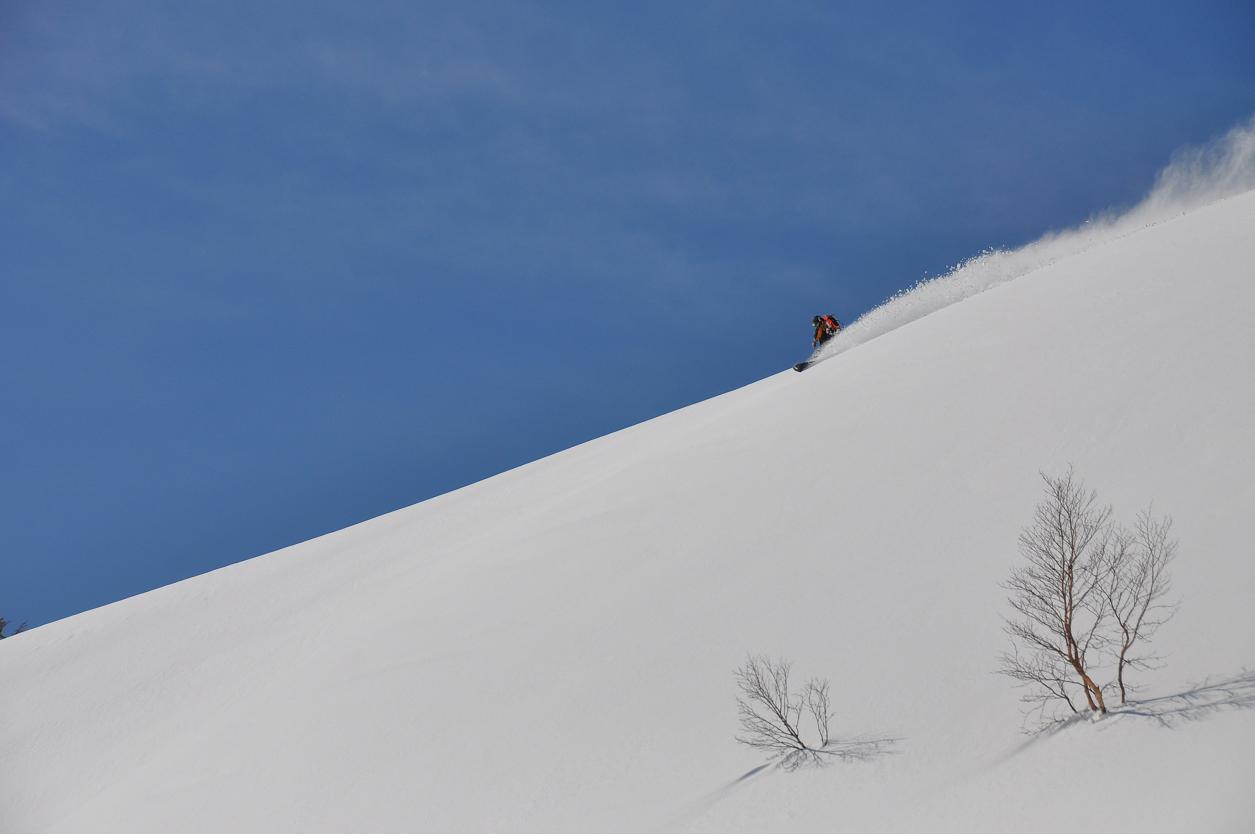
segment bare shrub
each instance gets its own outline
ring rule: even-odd
[[[825,679],[811,679],[804,688],[804,695],[808,711],[815,725],[818,740],[818,744],[821,749],[829,747],[830,741],[830,723],[832,716],[829,692],[829,681]]]
[[[736,738],[738,742],[766,752],[790,768],[818,760],[818,755],[829,745],[831,712],[828,680],[812,679],[803,686],[800,692],[792,692],[790,682],[791,664],[783,659],[773,660],[765,656],[749,656],[735,674],[740,693],[737,703],[741,732]],[[816,740],[812,745],[804,739],[801,729],[804,713],[815,726]]]
[[[1175,555],[1176,543],[1170,536],[1171,519],[1156,520],[1149,510],[1140,515],[1132,532],[1113,522],[1111,508],[1097,504],[1097,497],[1070,471],[1061,477],[1044,476],[1046,494],[1037,507],[1033,522],[1020,533],[1019,549],[1026,562],[1015,568],[1005,585],[1014,615],[1006,621],[1005,630],[1012,640],[1012,651],[1004,653],[999,671],[1028,688],[1023,700],[1044,712],[1049,705],[1061,700],[1076,714],[1082,697],[1088,710],[1097,717],[1108,712],[1104,692],[1116,687],[1124,704],[1129,690],[1125,677],[1128,668],[1150,668],[1156,658],[1136,653],[1175,610],[1163,600],[1169,589],[1167,568]],[[1095,679],[1103,656],[1110,656],[1116,669],[1116,681],[1101,686]]]

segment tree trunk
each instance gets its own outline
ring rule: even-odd
[[[1091,711],[1106,714],[1107,710],[1101,689],[1088,674],[1078,656],[1074,656],[1069,659],[1071,664],[1082,682],[1088,704]]]
[[[1107,710],[1101,688],[1090,677],[1083,669],[1078,671],[1082,678],[1091,707],[1095,711],[1101,714],[1106,714]]]

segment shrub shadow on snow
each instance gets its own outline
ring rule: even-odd
[[[741,779],[774,764],[784,771],[789,772],[805,767],[821,767],[836,762],[866,761],[899,752],[896,747],[902,738],[887,736],[874,736],[830,741],[825,747],[817,749],[793,751],[744,775]]]
[[[708,811],[740,786],[760,775],[775,769],[790,772],[809,766],[821,767],[831,763],[865,761],[900,752],[895,748],[903,740],[899,737],[883,736],[867,736],[831,741],[824,749],[797,751],[771,759],[751,769],[680,809],[654,831],[671,831],[684,826]]]
[[[726,785],[725,788],[730,787],[743,782],[751,778],[773,766],[774,762],[766,762],[748,771]]]

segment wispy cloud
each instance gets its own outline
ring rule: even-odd
[[[180,200],[250,229],[301,230],[315,246],[331,241],[347,253],[354,239],[401,255],[397,262],[435,266],[433,274],[493,276],[486,281],[606,282],[696,294],[771,284],[801,295],[824,285],[830,294],[840,267],[820,260],[858,235],[884,242],[917,228],[934,230],[942,201],[963,202],[944,222],[982,228],[1019,197],[977,200],[954,192],[992,169],[1003,173],[991,182],[1016,182],[1033,150],[1005,140],[1004,123],[1032,116],[1032,93],[1019,88],[996,109],[988,101],[1011,90],[986,66],[967,64],[947,37],[926,38],[891,15],[876,22],[874,34],[890,48],[869,48],[821,2],[793,2],[760,16],[768,31],[743,7],[737,26],[727,25],[728,8],[681,5],[641,24],[656,8],[583,13],[575,3],[561,12],[525,2],[378,2],[361,9],[321,0],[291,6],[235,0],[180,4],[130,0],[125,9],[89,0],[71,5],[28,4],[12,19],[0,64],[0,120],[24,130],[97,130],[135,141],[127,164]],[[963,276],[1000,275],[1067,248],[1037,244],[1016,253],[990,253],[963,266]],[[219,151],[194,144],[209,118],[228,123],[249,140],[209,172],[199,159]],[[171,123],[181,116],[190,149],[168,161],[143,144],[142,125]],[[797,60],[795,39],[817,33],[824,66]],[[960,291],[966,277],[911,295],[914,306]],[[314,130],[290,129],[265,111],[285,109]],[[888,314],[878,310],[849,330],[846,345]],[[884,252],[863,253],[887,274],[898,268]],[[294,160],[289,143],[308,155]]]
[[[418,16],[407,5],[376,5],[369,15],[347,17],[337,6],[323,3],[304,4],[298,10],[244,3],[174,5],[136,0],[121,11],[112,4],[33,4],[10,12],[0,68],[0,116],[15,125],[40,130],[72,125],[111,130],[122,127],[122,111],[139,96],[151,97],[150,106],[160,106],[162,96],[178,96],[195,87],[226,93],[282,87],[339,87],[354,94],[396,100],[472,95],[509,96],[509,77],[475,48],[476,29],[457,17]]]

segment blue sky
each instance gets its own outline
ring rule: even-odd
[[[851,320],[892,293],[989,246],[1013,245],[1141,196],[1176,147],[1209,139],[1255,111],[1255,11],[1248,2],[970,3],[699,2],[618,4],[501,2],[22,2],[0,5],[0,312],[5,460],[0,509],[5,535],[0,615],[39,624],[286,545],[398,508],[783,369],[808,352],[810,316],[823,308]]]

